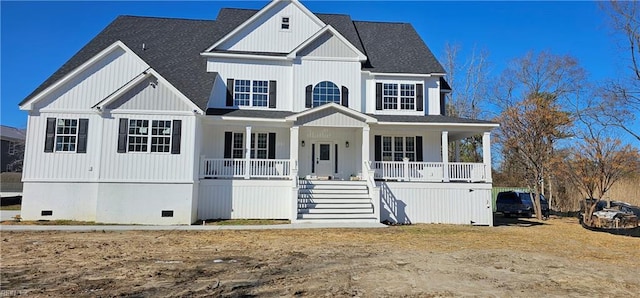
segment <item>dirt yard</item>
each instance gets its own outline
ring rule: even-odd
[[[513,220],[495,228],[442,225],[418,225],[365,230],[355,229],[311,230],[226,231],[102,232],[83,233],[69,232],[1,232],[1,296],[17,295],[65,297],[146,297],[169,296],[181,297],[242,296],[356,296],[369,297],[514,296],[526,297],[541,296],[606,296],[631,297],[640,293],[640,239],[588,231],[581,228],[573,217],[539,222],[532,220]]]

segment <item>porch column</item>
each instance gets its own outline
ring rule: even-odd
[[[449,171],[448,162],[449,164],[448,157],[448,146],[449,142],[448,137],[448,131],[442,131],[441,136],[442,159],[443,167],[443,182],[449,182]]]
[[[251,150],[251,133],[252,129],[250,125],[246,127],[245,138],[245,168],[244,179],[250,179],[251,165],[250,166]]]
[[[296,179],[298,166],[299,146],[299,126],[292,126],[290,129],[290,171],[291,179]]]
[[[485,181],[488,182],[492,182],[491,154],[490,141],[490,132],[484,132],[482,141],[483,147],[483,161],[485,168]]]
[[[361,163],[362,171],[362,176],[361,178],[367,177],[367,173],[366,172],[367,170],[364,164],[364,163],[369,161],[370,147],[370,128],[367,124],[366,126],[362,128],[362,146],[361,144],[362,152],[362,159]]]

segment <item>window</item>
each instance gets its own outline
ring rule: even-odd
[[[9,142],[8,147],[7,154],[10,155],[14,155],[16,150],[16,143],[14,142]]]
[[[268,153],[268,133],[252,133],[251,140],[251,158],[263,159],[267,159]]]
[[[140,120],[131,119],[129,122],[128,145],[128,152],[147,152],[148,148],[148,120]]]
[[[268,103],[269,89],[269,81],[262,81],[254,80],[256,81],[246,80],[235,80],[234,93],[234,105],[239,106],[249,106],[266,107]]]
[[[268,142],[268,133],[252,133],[250,142],[251,146],[251,159],[268,159],[268,150],[269,146]],[[244,158],[244,133],[234,133],[232,143],[232,158]]]
[[[158,152],[169,153],[171,148],[171,121],[165,120],[152,120],[151,143],[151,152]]]
[[[401,84],[400,87],[400,109],[405,110],[414,110],[415,108],[415,85],[413,84]]]
[[[129,119],[128,138],[128,152],[143,152],[166,153],[171,153],[171,139],[172,135],[171,122],[170,120],[151,120],[151,130],[149,130],[149,120]]]
[[[76,150],[77,133],[78,127],[78,119],[57,119],[56,126],[56,151],[69,152],[75,152]]]
[[[388,110],[416,110],[416,84],[411,84],[383,83],[383,109]]]
[[[415,137],[400,137],[382,136],[382,161],[402,161],[405,157],[409,159],[409,161],[416,161]]]
[[[313,89],[313,108],[324,104],[333,102],[340,104],[340,91],[338,87],[333,83],[328,81],[324,81],[317,84]]]
[[[384,85],[383,83],[383,101],[384,109],[397,109],[398,105],[397,102],[398,88],[397,90],[398,86],[397,84],[389,84],[385,83]]]
[[[290,18],[288,17],[282,17],[281,28],[283,30],[289,30],[290,28]]]
[[[244,138],[243,133],[233,133],[232,150],[232,158],[244,158]]]

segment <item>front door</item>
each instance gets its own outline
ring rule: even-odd
[[[319,143],[317,145],[318,151],[315,157],[316,169],[316,176],[322,177],[331,176],[333,173],[333,164],[334,154],[331,144],[327,143]]]

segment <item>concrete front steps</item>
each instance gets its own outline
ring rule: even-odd
[[[299,184],[298,203],[298,218],[296,222],[300,223],[307,222],[313,223],[318,222],[362,222],[375,223],[378,221],[375,217],[372,203],[368,191],[366,181],[311,180],[301,180]]]

